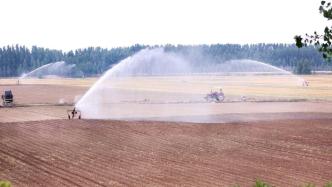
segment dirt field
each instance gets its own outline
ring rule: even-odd
[[[18,105],[30,105],[41,104],[46,105],[65,104],[65,103],[73,105],[76,99],[77,99],[81,96],[89,89],[85,87],[60,85],[46,85],[48,84],[40,85],[32,85],[28,84],[26,85],[0,85],[0,90],[3,92],[2,90],[9,89],[13,91],[15,102]]]
[[[196,122],[209,122],[207,123],[250,121],[277,119],[297,119],[301,116],[306,119],[326,115],[332,112],[332,103],[329,98],[332,97],[332,86],[328,83],[332,81],[332,76],[309,76],[304,78],[310,81],[310,87],[298,86],[295,77],[275,76],[227,76],[205,77],[200,76],[190,77],[151,77],[120,78],[110,81],[100,93],[89,105],[92,109],[96,102],[102,103],[99,107],[101,116],[83,113],[83,118],[109,117],[111,119],[142,120],[156,120]],[[16,108],[0,108],[0,122],[31,121],[50,119],[67,119],[67,110],[72,109],[72,105],[83,95],[97,79],[23,79],[17,86],[17,79],[0,79],[0,90],[11,89],[14,93]],[[219,84],[223,86],[226,97],[225,104],[205,103],[203,97],[212,88]],[[247,95],[248,102],[239,102],[240,95]]]
[[[172,109],[172,112],[168,112],[167,115],[160,115],[158,112],[160,109],[158,105],[145,105],[146,110],[141,110],[142,106],[138,107],[139,111],[132,113],[132,111],[125,116],[123,116],[123,111],[129,106],[132,110],[135,105],[131,104],[123,104],[119,105],[114,109],[119,110],[119,116],[110,116],[114,119],[123,120],[143,120],[166,121],[177,121],[201,123],[218,123],[241,122],[270,121],[268,120],[297,119],[332,119],[332,103],[296,102],[259,103],[253,102],[255,103],[225,103],[221,105],[216,104],[208,105],[210,109],[207,114],[205,109],[201,110],[194,105],[178,105],[167,106],[167,109]],[[0,108],[0,122],[15,122],[34,121],[54,119],[67,119],[67,110],[72,110],[72,106],[41,105],[9,108]],[[158,114],[154,113],[157,111]]]
[[[157,77],[153,79],[137,78],[135,80],[119,79],[111,87],[123,98],[115,102],[111,102],[112,119],[123,119],[127,121],[101,120],[68,120],[66,111],[73,108],[73,103],[79,99],[97,79],[34,79],[22,80],[18,86],[16,79],[0,79],[0,91],[11,89],[14,94],[16,107],[10,108],[0,107],[0,179],[8,179],[16,186],[184,186],[229,186],[237,184],[248,187],[257,177],[277,186],[296,186],[310,182],[320,185],[332,179],[332,75],[304,77],[310,82],[310,87],[300,87],[289,77],[264,77],[260,76],[236,77],[216,77],[217,81],[221,82],[228,101],[220,104],[203,102],[199,100],[211,87],[214,80],[196,77],[184,80],[176,78]],[[245,102],[238,102],[243,94],[250,99]],[[109,94],[105,91],[101,98],[108,98]],[[148,97],[149,102],[140,102]],[[156,122],[156,120],[167,121],[169,122]]]
[[[293,120],[273,122],[263,122],[247,124],[188,124],[153,122],[89,121],[51,120],[47,121],[16,123],[6,123],[0,124],[0,163],[1,169],[0,178],[7,179],[13,182],[14,186],[149,186],[229,186],[237,184],[248,187],[257,177],[278,186],[298,186],[307,182],[313,182],[319,185],[332,179],[332,131],[331,120]]]
[[[212,89],[224,88],[223,89],[228,99],[233,100],[238,100],[240,96],[245,96],[253,100],[287,100],[296,99],[332,101],[332,75],[315,75],[296,77],[297,76],[259,75],[250,75],[246,76],[189,76],[157,77],[145,77],[123,78],[113,79],[106,87],[111,87],[120,90],[135,91],[135,95],[143,90],[160,94],[160,93],[205,94]],[[78,95],[84,94],[86,90],[96,82],[97,78],[87,78],[85,79],[24,79],[20,80],[20,85],[25,85],[45,87],[50,86],[70,87],[75,89],[74,93]],[[9,86],[17,87],[17,79],[0,79],[0,90],[5,89]],[[309,87],[302,87],[302,81],[305,80],[309,82]],[[22,91],[34,90],[28,88]],[[63,92],[60,89],[58,93]],[[64,89],[65,94],[68,93]],[[29,92],[25,94],[30,95]]]

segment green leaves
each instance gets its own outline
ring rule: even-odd
[[[299,48],[302,48],[303,46],[302,38],[303,39],[301,36],[295,36],[294,38],[296,42],[296,46]]]
[[[256,183],[252,186],[255,187],[271,187],[273,186],[269,184],[258,179],[254,182]],[[307,183],[309,184],[302,185],[299,187],[315,187],[316,185],[312,183]],[[322,187],[332,187],[332,182],[329,182]],[[233,185],[235,186],[231,186],[234,187],[240,187],[240,185]]]
[[[11,187],[12,186],[10,182],[8,181],[0,181],[0,187]]]
[[[326,59],[330,60],[332,57],[332,29],[328,27],[324,27],[324,34],[322,35],[319,34],[315,31],[313,35],[310,35],[306,34],[304,39],[298,35],[294,37],[296,44],[297,48],[301,48],[304,46],[313,45],[318,46],[319,52],[321,52],[324,59]],[[331,20],[332,18],[332,11],[331,2],[323,1],[321,1],[321,4],[319,8],[320,13],[324,15],[323,16],[329,20]]]
[[[309,183],[304,186],[305,187],[315,187],[315,185],[311,183]]]
[[[332,187],[332,182],[329,182],[322,187]]]
[[[319,6],[319,10],[321,14],[323,14],[324,17],[330,20],[331,18],[332,20],[332,8],[329,6],[331,6],[331,2],[326,3],[326,1],[321,1],[321,5]]]
[[[272,187],[272,186],[258,179],[255,181],[255,185],[252,186],[254,187]]]

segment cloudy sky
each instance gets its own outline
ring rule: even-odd
[[[319,0],[188,0],[28,0],[0,0],[0,46],[16,43],[29,46],[36,45],[50,48],[67,50],[92,46],[99,46],[109,48],[119,46],[126,46],[138,43],[143,44],[202,44],[225,43],[292,43],[294,35],[298,34],[311,33],[315,30],[322,31],[326,22],[318,12]]]

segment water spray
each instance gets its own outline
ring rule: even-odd
[[[206,61],[198,62],[191,56],[190,58],[182,54],[166,51],[162,48],[148,48],[140,51],[132,56],[125,59],[113,66],[107,71],[103,75],[83,96],[76,104],[74,111],[79,110],[85,118],[98,119],[155,119],[161,116],[165,118],[170,118],[181,113],[181,108],[190,105],[189,110],[195,110],[197,115],[212,115],[209,102],[207,101],[214,100],[218,102],[224,100],[226,93],[228,101],[232,101],[224,87],[227,82],[227,78],[231,78],[235,76],[245,80],[246,76],[241,75],[284,75],[290,78],[298,85],[302,85],[303,79],[283,69],[262,62],[246,59],[233,60],[221,62],[211,61],[206,57]],[[238,100],[243,102],[249,99],[239,92]],[[222,92],[207,93],[212,89],[217,87],[218,89],[223,88]],[[302,84],[297,84],[300,79]],[[220,77],[227,77],[221,80]],[[138,102],[140,101],[149,101],[147,102]]]
[[[67,64],[67,63],[63,61],[58,61],[60,62],[55,62],[46,64],[35,69],[29,72],[22,75],[19,79],[28,78],[35,78],[54,77],[74,77],[79,74],[83,74],[82,72],[74,68],[77,66],[74,64]]]

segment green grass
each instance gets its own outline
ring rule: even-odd
[[[307,184],[302,187],[316,187],[314,184],[310,183]]]
[[[8,181],[4,181],[0,180],[0,187],[11,187],[12,186],[10,182]]]
[[[252,186],[253,187],[273,187],[273,186],[259,179],[258,178]],[[316,187],[316,185],[311,183],[309,183],[302,186],[298,186],[301,187]],[[324,185],[321,187],[332,187],[332,182],[329,182]],[[234,185],[231,187],[242,187],[239,185]]]
[[[332,187],[332,182],[329,182],[322,187]]]
[[[255,187],[272,187],[272,186],[258,179],[254,182],[256,183],[252,186]]]

